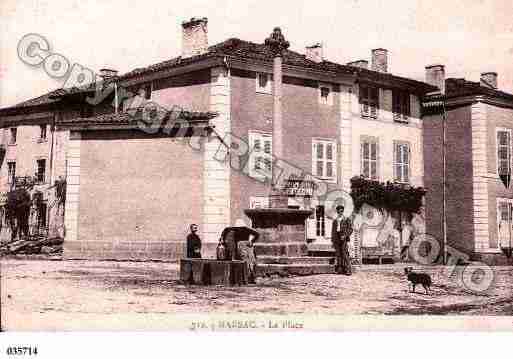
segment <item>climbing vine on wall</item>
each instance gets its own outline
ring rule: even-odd
[[[362,206],[365,203],[382,210],[406,212],[413,213],[419,213],[423,203],[422,199],[426,193],[425,189],[421,187],[406,186],[389,182],[384,183],[376,181],[368,180],[362,177],[356,176],[351,179],[351,196],[354,202],[355,210],[358,211]]]

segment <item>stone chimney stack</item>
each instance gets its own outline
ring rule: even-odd
[[[372,52],[372,64],[371,62],[372,70],[375,71],[382,72],[386,73],[388,70],[388,52],[387,50],[382,48],[377,48],[379,49],[373,49]]]
[[[361,59],[363,60],[358,60],[347,63],[348,66],[351,66],[361,68],[368,69],[368,62],[369,61]]]
[[[208,51],[208,29],[207,27],[208,19],[204,17],[202,18],[192,18],[188,21],[184,21],[182,24],[183,31],[182,32],[182,58],[186,58],[202,54]]]
[[[498,74],[495,72],[487,72],[481,74],[480,81],[481,86],[488,87],[488,88],[497,89],[498,87]]]
[[[425,81],[429,84],[438,87],[441,93],[445,93],[445,69],[444,65],[438,64],[433,65],[425,66]]]
[[[307,46],[306,49],[305,55],[306,59],[313,61],[317,63],[321,62],[324,60],[323,51],[323,47],[322,43],[317,43],[310,46]]]

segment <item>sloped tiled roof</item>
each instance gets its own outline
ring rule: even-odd
[[[272,62],[273,58],[273,54],[268,45],[253,43],[235,38],[231,38],[225,41],[209,47],[208,52],[196,56],[183,59],[179,57],[142,68],[135,69],[121,76],[120,80],[127,79],[163,70],[186,65],[202,59],[227,56],[240,59],[251,60],[262,62]],[[437,90],[434,87],[423,82],[418,81],[394,75],[390,73],[383,73],[353,66],[340,64],[326,60],[318,62],[307,59],[305,55],[291,50],[285,50],[283,54],[283,64],[296,67],[310,69],[325,72],[349,74],[355,74],[360,80],[389,82],[393,81],[399,84],[406,85],[419,88],[422,92],[427,92]]]
[[[56,90],[54,90],[47,93],[41,96],[34,98],[28,100],[9,107],[4,108],[1,110],[7,109],[18,108],[22,108],[27,107],[36,106],[53,103],[57,101],[53,96],[57,94],[58,93],[60,89]]]
[[[273,54],[267,45],[254,43],[236,38],[232,38],[209,47],[207,53],[182,59],[181,56],[142,68],[137,68],[118,77],[122,81],[176,67],[187,65],[203,59],[222,57],[230,57],[240,59],[253,60],[261,62],[272,62]],[[285,50],[283,54],[283,63],[286,65],[326,72],[344,74],[354,74],[358,79],[366,81],[377,81],[393,83],[399,86],[406,86],[419,89],[420,92],[435,91],[434,87],[423,82],[418,81],[394,75],[390,73],[382,73],[358,67],[327,61],[317,62],[307,59],[305,55],[291,50]],[[57,102],[60,97],[71,94],[94,91],[94,84],[81,88],[58,89],[41,96],[10,107],[11,109],[43,105]]]
[[[113,113],[103,114],[86,118],[80,117],[59,120],[57,124],[64,127],[68,126],[77,127],[100,126],[118,126],[137,125],[139,119],[141,119],[140,114],[134,115],[124,112],[117,113]],[[184,110],[180,112],[176,121],[203,122],[215,117],[218,114],[210,112],[196,112]]]
[[[484,86],[479,82],[468,81],[463,78],[450,78],[446,80],[445,86],[446,98],[450,98],[483,95],[497,98],[501,98],[506,100],[513,101],[513,94],[507,93],[499,90]]]

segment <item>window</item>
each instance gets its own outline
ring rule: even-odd
[[[513,225],[512,200],[503,198],[504,199],[497,199],[497,218],[498,240],[491,238],[488,243],[488,248],[510,247],[513,242],[511,238],[513,235],[513,228],[509,228]]]
[[[256,78],[256,92],[261,93],[271,94],[272,92],[272,75],[267,73],[257,73]]]
[[[251,196],[250,199],[250,209],[263,208],[269,208],[269,197],[263,196]]]
[[[251,177],[266,180],[272,180],[272,135],[258,132],[249,132],[249,143],[251,151],[250,156],[250,162],[249,172]]]
[[[17,128],[10,128],[10,140],[9,144],[14,145],[16,144],[17,140]]]
[[[150,84],[146,84],[143,88],[144,92],[144,98],[147,100],[151,100],[152,92],[152,83],[148,83]]]
[[[321,104],[328,105],[332,105],[333,103],[333,98],[332,89],[331,85],[324,84],[320,84],[319,87],[319,101]]]
[[[511,175],[511,131],[504,129],[498,129],[496,133],[497,137],[497,161],[498,159],[497,167],[499,176],[506,176]]]
[[[37,182],[42,183],[46,182],[45,181],[46,161],[45,159],[39,159],[37,161],[36,178]]]
[[[318,205],[320,206],[316,206],[315,210],[316,230],[316,236],[325,236],[325,209],[323,205]]]
[[[410,95],[407,91],[394,90],[392,94],[393,96],[393,112],[394,120],[398,122],[408,122],[411,115],[410,104]]]
[[[40,133],[39,140],[42,141],[46,141],[47,137],[47,128],[46,124],[42,124],[44,125],[40,125]]]
[[[336,181],[337,172],[336,167],[336,160],[337,154],[335,141],[328,140],[312,139],[312,171],[315,176],[321,179],[331,181]]]
[[[377,139],[371,138],[364,138],[361,143],[361,173],[365,178],[373,180],[378,180],[378,143]]]
[[[37,209],[37,226],[38,230],[43,230],[46,228],[47,218],[47,210],[48,206],[46,201],[43,201]]]
[[[408,143],[398,142],[394,142],[394,181],[404,183],[408,183],[410,178],[410,146]]]
[[[379,92],[378,88],[362,85],[360,87],[359,100],[361,107],[361,116],[364,118],[372,118],[376,119],[378,117],[379,99]]]
[[[8,162],[8,183],[14,184],[16,175],[16,162]]]

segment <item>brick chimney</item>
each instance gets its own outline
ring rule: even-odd
[[[373,49],[371,53],[372,55],[372,64],[371,62],[372,70],[375,71],[387,73],[388,59],[388,52],[387,50],[382,48],[377,48],[379,49]]]
[[[182,32],[182,58],[186,58],[202,54],[208,51],[208,29],[207,27],[208,19],[204,17],[205,18],[192,18],[188,21],[184,21],[182,24],[183,31]]]
[[[441,93],[445,93],[445,69],[444,65],[438,64],[430,65],[425,67],[425,81],[429,84],[438,87]]]
[[[323,61],[324,60],[323,53],[323,47],[322,43],[316,43],[314,44],[306,47],[305,57],[307,59],[318,63]]]
[[[487,72],[481,74],[480,81],[481,86],[488,87],[488,88],[497,89],[498,87],[498,74],[495,72]]]
[[[348,66],[358,67],[361,68],[368,69],[368,61],[366,60],[360,59],[362,60],[358,60],[347,63]]]

